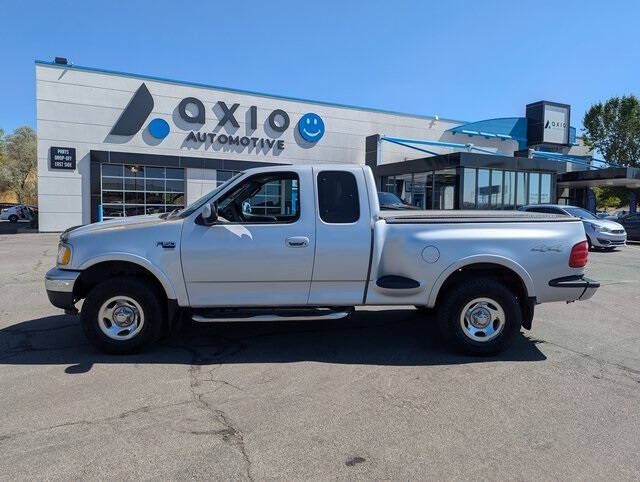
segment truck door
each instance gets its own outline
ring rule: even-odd
[[[348,306],[362,303],[369,263],[372,230],[369,204],[364,173],[361,167],[355,166],[349,169],[334,170],[314,167],[313,172],[316,189],[316,235],[315,258],[309,305],[323,305]]]
[[[315,218],[312,175],[310,170],[287,169],[282,171],[269,171],[254,175],[242,181],[221,196],[218,202],[219,222],[210,227],[196,224],[194,217],[185,220],[181,245],[183,271],[190,303],[194,307],[221,306],[258,306],[262,305],[301,306],[307,303],[311,280],[315,242],[314,230]]]

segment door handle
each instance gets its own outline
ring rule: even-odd
[[[309,242],[309,238],[308,237],[300,236],[293,236],[295,237],[290,237],[286,238],[286,245],[289,247],[295,248],[299,248],[308,246]]]

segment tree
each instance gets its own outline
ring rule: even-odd
[[[13,133],[5,137],[1,147],[4,153],[0,160],[0,185],[14,192],[19,203],[35,204],[37,193],[36,181],[37,175],[36,134],[32,128],[25,126],[14,129]]]
[[[585,131],[583,139],[588,146],[600,152],[606,160],[625,166],[640,167],[640,101],[633,95],[618,97],[612,97],[604,103],[600,102],[592,106],[585,114],[583,121]]]

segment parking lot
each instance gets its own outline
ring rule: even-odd
[[[50,306],[43,287],[43,275],[54,263],[58,235],[20,234],[0,237],[0,479],[152,478],[339,479],[637,479],[640,465],[640,244],[630,245],[614,252],[591,253],[587,275],[603,283],[593,300],[570,304],[553,304],[538,306],[532,331],[524,332],[514,346],[497,358],[479,359],[451,355],[436,336],[434,320],[411,308],[386,311],[372,309],[360,310],[348,321],[295,323],[225,324],[192,327],[151,350],[135,356],[116,357],[100,354],[87,344],[75,319]]]

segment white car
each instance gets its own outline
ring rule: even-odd
[[[604,219],[600,219],[586,209],[568,205],[538,204],[525,206],[520,209],[530,212],[537,212],[551,214],[558,214],[572,216],[580,218],[583,222],[585,232],[590,249],[594,248],[596,249],[613,250],[617,246],[624,246],[626,243],[627,233],[622,225],[608,218]]]
[[[19,220],[30,220],[32,217],[30,210],[26,205],[18,205],[6,208],[5,208],[0,211],[0,220],[8,220],[12,223],[15,223]]]

